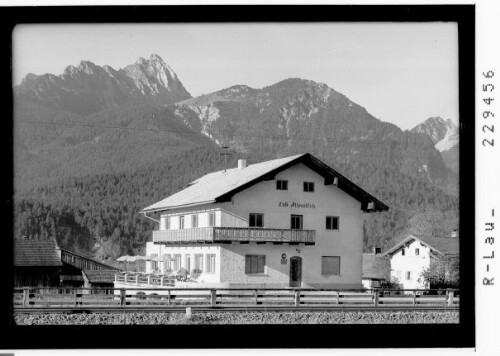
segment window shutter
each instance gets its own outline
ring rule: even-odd
[[[261,255],[259,255],[258,257],[257,255],[258,261],[257,266],[257,273],[264,273],[265,260],[265,256]]]
[[[245,259],[245,272],[246,274],[251,273],[251,256],[246,256]]]

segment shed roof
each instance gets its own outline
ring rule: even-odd
[[[109,269],[104,269],[102,270],[84,270],[82,271],[85,276],[89,281],[91,283],[113,283],[115,279],[115,275],[116,273],[120,273],[120,271]]]
[[[414,240],[418,241],[427,246],[434,251],[441,255],[459,255],[459,238],[451,237],[445,237],[423,236],[411,235],[401,241],[385,252],[384,251],[383,255],[390,255],[396,252],[406,244],[411,241]]]
[[[36,241],[32,240],[16,240],[14,242],[14,266],[20,267],[23,266],[62,266],[63,264],[61,260],[58,247],[55,241],[51,240]]]
[[[381,279],[379,280],[386,279],[380,271],[373,269],[376,256],[372,253],[363,253],[362,277],[364,279]]]
[[[188,187],[158,202],[143,209],[142,212],[158,211],[210,203],[229,201],[233,195],[261,181],[273,179],[276,174],[298,163],[302,163],[325,177],[325,184],[332,184],[334,179],[337,178],[337,186],[361,202],[363,211],[385,211],[390,208],[336,171],[310,154],[307,153],[273,160],[250,165],[244,168],[234,168],[208,174],[190,183]],[[368,209],[368,203],[373,203],[373,209]]]

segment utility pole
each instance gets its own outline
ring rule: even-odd
[[[221,152],[220,155],[223,155],[225,160],[225,168],[224,172],[226,172],[227,168],[227,156],[231,155],[231,153],[227,152],[227,151],[229,147],[230,146],[222,146],[221,148],[225,149],[224,150],[224,152]]]

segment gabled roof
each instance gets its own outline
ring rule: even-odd
[[[14,239],[14,267],[31,266],[36,266],[45,267],[50,266],[55,267],[63,265],[58,251],[58,247],[54,240],[49,240],[38,241],[31,240],[20,240]]]
[[[116,270],[106,269],[102,269],[104,270],[84,270],[82,271],[85,276],[89,281],[91,283],[113,283],[115,279],[115,274],[120,273],[120,271]]]
[[[372,268],[376,257],[377,256],[372,253],[363,253],[362,277],[364,279],[377,279],[381,280],[385,279],[385,278],[381,272]],[[379,256],[381,255],[376,255]]]
[[[396,252],[409,242],[413,240],[418,241],[428,247],[435,252],[440,255],[459,255],[459,238],[451,237],[442,237],[422,236],[410,235],[382,254],[383,255],[391,255]]]
[[[97,260],[93,258],[88,257],[63,248],[60,248],[61,251],[63,256],[66,255],[74,256],[78,258],[80,260],[84,260],[89,262],[95,265],[97,265],[106,269],[116,270],[120,270],[120,268],[106,264]],[[78,268],[82,268],[78,261],[72,262],[72,260],[67,258],[66,259],[62,259],[68,264]]]
[[[272,180],[276,174],[298,163],[302,163],[323,176],[326,184],[333,184],[336,177],[338,187],[362,203],[361,208],[365,211],[386,211],[390,208],[336,171],[310,154],[307,153],[250,165],[241,169],[237,168],[229,169],[208,174],[190,183],[187,188],[143,209],[142,213],[220,202],[229,201],[233,195],[265,180]],[[373,203],[373,209],[368,209],[368,203]]]

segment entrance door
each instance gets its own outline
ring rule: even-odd
[[[301,286],[302,274],[302,258],[297,256],[295,256],[290,258],[290,287],[299,287]]]

